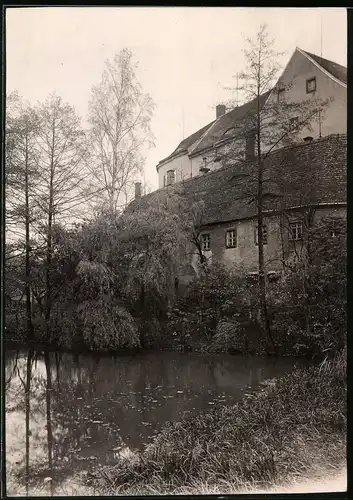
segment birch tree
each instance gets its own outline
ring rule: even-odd
[[[111,213],[115,213],[128,202],[134,182],[136,176],[142,172],[144,161],[142,154],[143,148],[153,146],[153,136],[151,132],[150,125],[154,104],[149,94],[144,93],[136,75],[137,65],[134,61],[132,53],[128,49],[124,49],[115,55],[112,61],[106,61],[100,84],[93,86],[89,109],[89,146],[90,154],[88,167],[92,177],[90,192],[93,196],[94,206],[99,209],[104,208]]]

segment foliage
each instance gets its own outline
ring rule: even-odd
[[[345,342],[346,319],[346,231],[344,219],[323,217],[313,225],[308,233],[306,245],[307,251],[298,258],[296,262],[287,266],[283,279],[278,284],[271,294],[271,301],[275,312],[273,326],[277,333],[282,332],[290,338],[293,345],[297,344],[298,350],[305,351],[323,352],[330,349],[335,350],[342,348]],[[336,235],[331,237],[331,231]]]
[[[245,280],[245,271],[236,268],[228,269],[224,264],[213,263],[195,280],[191,283],[169,311],[169,324],[177,341],[183,344],[192,346],[199,342],[206,344],[213,343],[215,335],[221,341],[222,334],[219,330],[220,323],[227,322],[232,325],[234,330],[239,329],[249,319],[250,303],[250,297],[253,293],[253,286]]]

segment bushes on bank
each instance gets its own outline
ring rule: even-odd
[[[49,329],[46,324],[44,279],[45,261],[42,256],[32,260],[31,276],[34,295],[32,306],[35,339],[64,347],[81,346],[96,350],[135,348],[147,348],[266,354],[266,340],[259,318],[258,281],[239,268],[228,269],[222,264],[211,264],[181,293],[173,294],[173,278],[177,260],[174,254],[175,266],[166,266],[171,262],[173,237],[169,234],[164,253],[158,246],[159,238],[164,235],[165,225],[158,221],[147,228],[154,237],[153,259],[140,253],[145,242],[143,234],[131,234],[131,228],[121,221],[100,221],[92,226],[70,232],[57,231],[51,268],[51,305]],[[279,354],[314,354],[341,348],[345,341],[346,297],[346,272],[345,233],[342,221],[335,222],[335,237],[326,238],[331,221],[321,221],[310,231],[308,243],[310,250],[285,266],[280,279],[267,283],[268,305],[272,334]],[[25,338],[25,304],[9,298],[6,319],[7,331],[11,330],[11,337]],[[10,298],[23,286],[22,263],[19,267],[8,268],[7,290]]]

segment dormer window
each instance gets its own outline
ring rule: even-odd
[[[173,185],[175,182],[175,170],[168,170],[165,176],[165,186]]]
[[[312,93],[316,91],[316,77],[306,80],[306,93]]]

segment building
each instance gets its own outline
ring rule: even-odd
[[[308,227],[323,217],[332,220],[326,238],[335,237],[337,219],[346,218],[347,70],[342,66],[297,48],[274,87],[260,97],[260,108],[263,113],[273,105],[285,98],[286,102],[303,103],[310,99],[330,99],[325,112],[314,115],[310,130],[302,128],[288,147],[281,143],[264,157],[264,238],[265,270],[269,277],[283,270],[284,265],[304,251]],[[253,136],[242,129],[247,118],[257,106],[257,100],[253,100],[226,113],[223,104],[216,107],[216,119],[181,142],[172,154],[157,164],[160,189],[141,198],[140,184],[137,188],[136,197],[141,205],[159,197],[161,191],[177,189],[191,204],[200,199],[204,205],[201,219],[194,222],[197,228],[199,248],[191,243],[185,263],[179,274],[179,282],[184,283],[198,274],[201,250],[204,259],[222,262],[229,266],[236,266],[251,274],[258,272],[257,214],[255,198],[257,187],[255,177],[258,168],[255,153],[255,142]],[[229,162],[220,161],[227,149],[235,143],[240,153],[238,160]]]
[[[308,137],[315,139],[334,134],[345,134],[347,118],[347,69],[338,64],[300,49],[297,47],[273,89],[260,96],[260,108],[264,109],[274,103],[284,99],[288,102],[304,102],[310,99],[331,100],[323,113],[313,117],[311,124],[312,130],[304,129],[300,131],[299,140]],[[182,141],[172,154],[160,161],[157,166],[160,188],[197,176],[207,171],[214,171],[222,166],[221,158],[227,147],[239,138],[240,142],[239,147],[243,152],[244,159],[250,159],[254,154],[254,142],[251,137],[245,138],[242,129],[245,117],[253,112],[256,106],[256,99],[226,112],[225,105],[217,105],[216,110],[216,119]],[[293,115],[292,120],[298,118]]]
[[[264,247],[266,271],[269,275],[283,270],[283,264],[302,251],[309,215],[312,223],[323,217],[331,218],[333,226],[325,237],[335,237],[335,219],[346,217],[346,188],[347,138],[345,134],[332,134],[327,136],[274,151],[266,158],[265,169],[268,180],[264,194]],[[257,219],[254,195],[256,185],[250,180],[257,167],[256,160],[248,162],[220,168],[206,174],[186,179],[174,186],[169,186],[162,190],[158,190],[140,198],[138,202],[142,205],[156,199],[161,192],[176,190],[190,202],[190,207],[196,200],[203,199],[204,207],[200,221],[196,221],[199,227],[199,236],[203,255],[210,261],[220,261],[229,266],[243,267],[249,273],[256,273],[258,268],[257,229]],[[195,245],[190,245],[187,261],[179,277],[179,282],[184,283],[197,274],[200,256]]]

